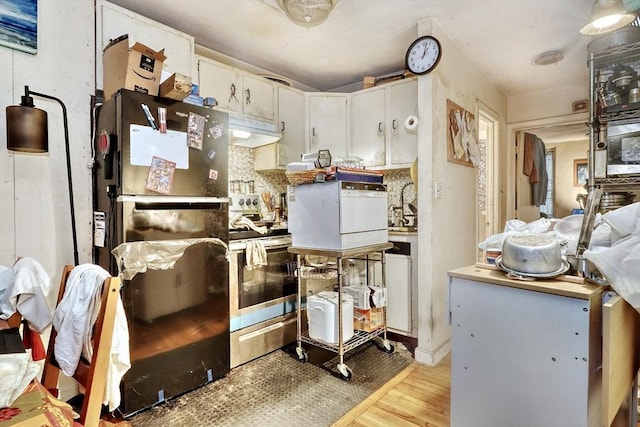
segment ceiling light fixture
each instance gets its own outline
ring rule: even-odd
[[[589,19],[587,24],[580,29],[579,33],[586,36],[599,35],[609,33],[619,29],[629,24],[635,19],[636,15],[627,11],[623,4],[622,0],[595,0]]]
[[[565,57],[561,51],[548,51],[541,54],[533,60],[534,65],[549,65],[557,63],[561,61]]]
[[[279,6],[286,14],[290,20],[299,25],[308,27],[315,26],[323,22],[328,18],[329,14],[337,2],[337,0],[277,0]]]

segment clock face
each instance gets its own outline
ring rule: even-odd
[[[414,74],[425,74],[431,71],[438,63],[441,57],[441,47],[438,40],[431,36],[424,36],[415,40],[410,46],[406,53],[405,62],[406,68]]]

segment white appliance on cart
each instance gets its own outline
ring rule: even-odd
[[[294,247],[314,248],[332,250],[342,250],[388,242],[388,233],[387,214],[388,198],[386,185],[378,183],[339,181],[332,181],[323,183],[308,184],[288,187],[288,225]]]
[[[288,187],[288,226],[292,236],[292,246],[287,250],[296,255],[298,275],[297,305],[302,307],[301,292],[305,259],[316,257],[336,259],[337,279],[337,319],[330,321],[338,326],[336,343],[329,343],[321,339],[315,339],[309,331],[303,332],[301,309],[297,312],[297,356],[300,361],[308,361],[308,355],[302,346],[303,342],[337,353],[340,359],[335,369],[346,380],[352,379],[352,371],[344,362],[344,353],[380,336],[382,342],[376,344],[383,352],[392,353],[394,348],[387,339],[386,308],[382,307],[382,327],[370,331],[358,330],[352,334],[353,318],[348,319],[350,326],[345,328],[343,304],[343,283],[350,260],[364,260],[368,272],[370,263],[380,262],[382,287],[384,287],[385,267],[385,251],[393,246],[388,240],[387,215],[388,199],[386,187],[383,183],[340,181],[331,181],[323,183],[306,184]],[[364,285],[369,286],[371,278],[367,275]]]

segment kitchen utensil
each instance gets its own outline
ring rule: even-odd
[[[588,249],[592,234],[596,215],[599,206],[602,190],[598,188],[591,190],[587,199],[582,225],[577,245],[576,254],[577,257],[581,257],[584,251]]]
[[[551,235],[545,234],[522,233],[509,235],[504,241],[502,248],[502,255],[496,258],[496,264],[502,269],[508,272],[523,275],[533,275],[539,277],[543,277],[549,275],[558,275],[563,273],[569,268],[568,263],[563,262],[560,245],[557,239]]]

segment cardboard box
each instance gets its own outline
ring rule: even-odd
[[[361,309],[354,308],[354,329],[362,331],[369,332],[382,328],[384,325],[384,308]]]
[[[342,288],[343,293],[353,296],[354,306],[356,308],[363,309],[367,309],[386,306],[386,288],[382,287],[376,287],[361,285],[354,285],[350,286],[346,286]]]
[[[136,43],[130,48],[128,36],[126,34],[113,40],[105,48],[103,52],[103,87],[105,100],[110,99],[116,91],[122,88],[157,96],[162,72],[163,63],[166,58],[164,54],[164,49],[158,52],[140,43]]]
[[[160,84],[159,91],[159,96],[162,97],[181,101],[189,95],[191,94],[192,81],[192,77],[179,73],[174,73],[163,82]]]

